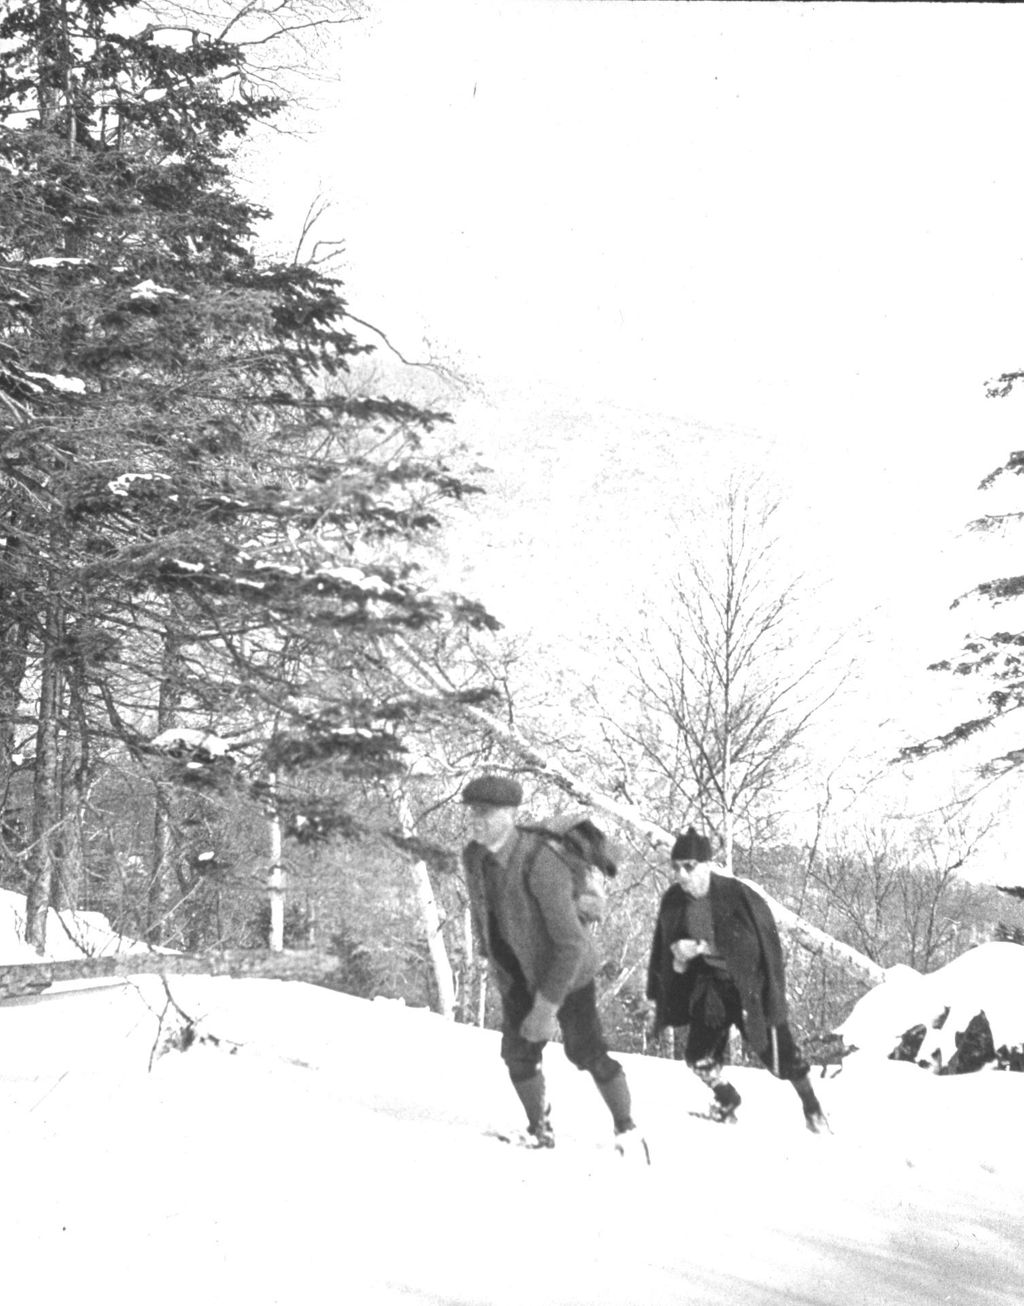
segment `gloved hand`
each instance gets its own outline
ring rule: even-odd
[[[673,968],[678,972],[683,972],[691,961],[707,952],[708,946],[705,940],[681,939],[671,943],[671,950],[673,954]]]
[[[558,1009],[556,1004],[551,1002],[538,993],[534,998],[532,1009],[520,1026],[520,1035],[529,1042],[540,1043],[552,1040],[557,1032],[556,1014]]]

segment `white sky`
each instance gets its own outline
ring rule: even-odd
[[[808,1135],[795,1093],[763,1070],[739,1068],[730,1072],[743,1097],[739,1123],[727,1129],[687,1115],[706,1106],[707,1091],[680,1062],[625,1056],[637,1119],[651,1143],[654,1165],[633,1170],[612,1154],[608,1116],[591,1084],[553,1044],[544,1058],[560,1146],[543,1155],[503,1145],[484,1132],[519,1128],[519,1108],[499,1058],[499,1036],[389,1003],[372,1003],[294,982],[170,979],[174,1001],[220,1042],[150,1060],[166,999],[158,979],[150,980],[0,1005],[0,1126],[4,1139],[4,1183],[0,1189],[4,1299],[43,1306],[144,1296],[150,1306],[290,1305],[322,1301],[374,1306],[707,1306],[866,1306],[1016,1306],[1024,1295],[1024,1136],[1019,1126],[1024,1075],[989,1073],[943,1078],[865,1051],[847,1059],[840,1075],[816,1083],[833,1135]],[[0,892],[0,961],[22,960],[12,921],[24,900]],[[1024,961],[1024,948],[1004,943],[991,948]],[[1005,985],[1006,967],[995,967],[988,992]],[[66,936],[54,925],[56,955],[67,954]],[[974,997],[986,989],[976,965]],[[1024,1016],[1017,983],[1017,1031]]]
[[[797,504],[817,504],[817,519],[863,528],[839,547],[849,568],[877,586],[878,555],[913,550],[923,532],[931,549],[913,560],[919,586],[940,534],[952,535],[977,510],[973,487],[1018,439],[1019,403],[983,399],[983,381],[1024,361],[1024,183],[1017,138],[1024,102],[1018,63],[1024,20],[1019,6],[807,4],[468,3],[373,0],[369,19],[345,28],[317,111],[299,120],[308,137],[260,144],[259,187],[278,217],[267,238],[293,240],[306,205],[319,190],[335,204],[318,234],[346,240],[344,271],[355,313],[383,327],[409,357],[451,357],[485,380],[484,414],[520,421],[522,461],[530,461],[529,433],[554,406],[586,413],[610,401],[625,409],[616,429],[628,448],[632,410],[657,414],[662,428],[686,434],[696,424],[786,480]],[[565,459],[586,457],[586,431],[564,431]],[[976,573],[953,559],[954,586],[934,585],[935,602]],[[678,479],[682,493],[702,475],[699,462]],[[634,458],[642,474],[648,450],[640,440]]]
[[[375,0],[372,18],[343,32],[336,90],[317,119],[300,165],[293,151],[275,171],[275,205],[287,223],[320,176],[339,206],[333,220],[346,239],[352,291],[387,308],[386,327],[415,351],[417,330],[496,371],[619,395],[707,420],[817,435],[837,422],[848,436],[863,418],[874,432],[905,415],[973,398],[981,381],[1016,362],[1024,307],[1024,198],[1015,139],[1024,99],[1017,60],[1024,19],[1015,6],[788,5],[577,3],[481,4]],[[926,432],[909,435],[920,451]]]
[[[1022,399],[986,400],[985,380],[1024,364],[1024,179],[1018,138],[1024,111],[1024,10],[1016,5],[643,3],[369,0],[369,18],[343,29],[315,110],[296,120],[306,136],[260,143],[255,190],[278,216],[265,235],[290,248],[308,203],[320,192],[334,204],[316,234],[345,240],[343,271],[353,312],[383,328],[407,357],[452,360],[480,383],[460,415],[459,433],[493,466],[513,508],[470,578],[473,590],[513,629],[569,634],[593,611],[593,596],[628,622],[646,572],[656,593],[665,559],[663,505],[700,493],[730,465],[765,471],[782,489],[797,560],[835,585],[819,609],[832,630],[868,622],[874,699],[865,720],[903,714],[915,739],[964,719],[962,687],[923,668],[957,651],[963,634],[1014,620],[947,613],[947,604],[972,583],[1016,566],[1016,544],[962,538],[964,522],[1008,500],[976,494],[977,481],[1022,441]],[[574,509],[566,504],[581,481],[594,497]]]

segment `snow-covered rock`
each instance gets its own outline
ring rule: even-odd
[[[948,1071],[958,1047],[958,1036],[963,1036],[972,1020],[982,1012],[990,1028],[994,1049],[1024,1047],[1024,947],[1014,943],[994,942],[979,945],[933,973],[921,974],[904,965],[887,970],[884,982],[861,998],[845,1022],[835,1030],[850,1049],[889,1058],[916,1026],[926,1031],[912,1059],[939,1072]]]

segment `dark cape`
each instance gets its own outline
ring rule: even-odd
[[[716,952],[739,994],[743,1011],[744,1033],[755,1049],[768,1045],[770,1027],[786,1023],[788,1015],[783,954],[775,920],[765,900],[749,886],[733,877],[712,872],[709,892]],[[689,1025],[691,999],[702,962],[692,963],[683,974],[674,970],[671,943],[687,937],[686,908],[691,899],[677,883],[662,896],[654,932],[648,970],[647,997],[656,1003],[655,1027]]]

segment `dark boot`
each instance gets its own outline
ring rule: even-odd
[[[626,1077],[620,1068],[612,1078],[603,1082],[595,1077],[594,1081],[613,1118],[616,1150],[619,1155],[628,1160],[645,1165],[650,1165],[650,1153],[646,1141],[636,1128],[631,1115],[631,1097]]]
[[[720,1123],[736,1123],[736,1111],[741,1102],[741,1096],[732,1084],[725,1080],[721,1080],[713,1085],[714,1100],[710,1108],[710,1115],[712,1119]]]
[[[554,1148],[556,1140],[550,1118],[550,1108],[546,1108],[543,1117],[536,1122],[529,1125],[527,1132],[534,1138],[536,1148]]]
[[[542,1074],[538,1073],[527,1079],[512,1082],[523,1105],[527,1118],[527,1132],[534,1138],[536,1147],[554,1147],[555,1139],[550,1120],[550,1110],[546,1100],[545,1082]]]
[[[795,1090],[800,1098],[803,1109],[806,1127],[813,1133],[830,1132],[829,1126],[808,1076],[804,1075],[800,1078],[792,1081]]]
[[[631,1114],[631,1096],[625,1075],[620,1069],[612,1078],[603,1082],[595,1077],[594,1081],[604,1101],[612,1115],[616,1134],[623,1133],[633,1128],[634,1124]]]

